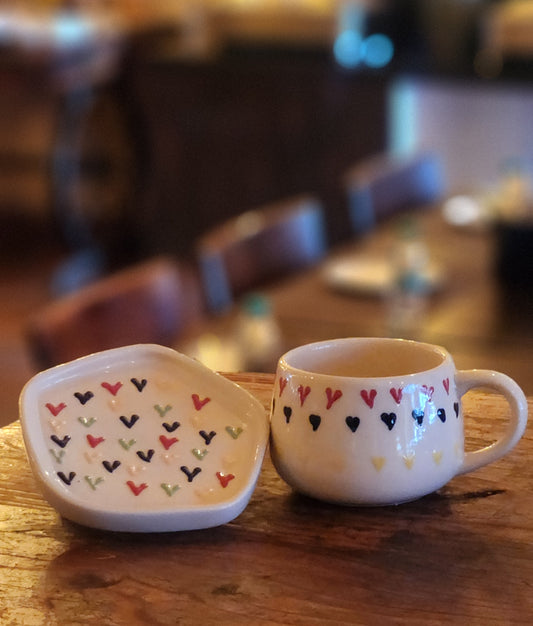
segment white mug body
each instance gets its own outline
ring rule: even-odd
[[[398,339],[372,338],[347,338],[305,345],[289,352],[279,360],[273,397],[271,421],[271,457],[280,476],[297,491],[322,500],[343,504],[362,505],[379,505],[396,504],[415,499],[439,489],[462,470],[465,461],[463,418],[460,397],[464,390],[458,389],[455,366],[449,353],[441,347]]]

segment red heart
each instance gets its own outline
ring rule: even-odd
[[[142,491],[148,487],[147,483],[143,483],[137,486],[133,481],[127,481],[127,483],[126,483],[135,496],[138,496]]]
[[[197,411],[199,411],[211,400],[208,396],[202,400],[199,396],[198,394],[192,394],[192,399],[195,407]]]
[[[327,400],[327,409],[330,409],[333,404],[343,395],[341,390],[336,389],[334,393],[331,388],[328,387],[326,390]]]
[[[311,389],[308,385],[304,388],[301,384],[298,388],[298,392],[300,399],[301,407],[304,403],[306,398],[309,394],[311,391]]]
[[[403,391],[403,387],[396,388],[398,389],[392,388],[390,389],[390,393],[393,398],[397,404],[400,404],[402,399]]]
[[[115,397],[117,393],[122,386],[121,382],[114,383],[116,384],[111,384],[107,382],[103,382],[102,381],[101,386],[106,389]]]
[[[51,403],[47,403],[46,406],[53,415],[53,416],[57,416],[65,407],[66,409],[66,404],[62,402],[60,404],[55,406]]]
[[[431,401],[434,392],[434,388],[433,386],[429,387],[423,384],[422,389],[424,393],[428,398],[428,401]]]
[[[447,378],[443,380],[443,385],[446,391],[447,395],[449,395],[450,383],[449,378]]]
[[[374,389],[369,390],[371,391],[363,390],[361,392],[361,396],[366,404],[372,409],[374,405],[374,401],[377,394],[377,391]]]
[[[216,475],[219,481],[223,488],[226,488],[230,481],[234,479],[236,477],[232,474],[225,474],[218,472],[217,471]]]
[[[104,441],[104,437],[95,437],[88,433],[87,438],[88,442],[91,447],[94,448]]]
[[[177,437],[169,438],[168,438],[164,435],[160,435],[159,439],[161,443],[167,451],[173,444],[174,444],[179,441]]]
[[[280,377],[279,380],[279,388],[280,388],[279,392],[279,396],[280,398],[288,382],[288,379],[286,378]]]

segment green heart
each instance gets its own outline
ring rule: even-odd
[[[91,417],[89,418],[80,416],[78,419],[79,422],[86,427],[89,427],[96,422],[96,418],[95,417]]]
[[[234,428],[236,427],[231,426],[227,426],[225,430],[233,439],[236,439],[240,436],[243,431],[244,430],[240,427]]]
[[[120,445],[127,451],[136,443],[136,440],[134,439],[130,439],[129,441],[125,441],[127,440],[121,438],[119,441]]]
[[[208,452],[208,450],[204,449],[203,451],[195,448],[191,450],[192,453],[197,459],[202,460]]]
[[[56,451],[52,449],[49,449],[50,453],[53,455],[57,462],[61,464],[62,462],[62,458],[65,454],[65,452],[64,450]]]
[[[100,477],[98,477],[94,479],[87,475],[84,477],[86,481],[93,490],[96,490],[97,485],[104,481],[104,479]]]
[[[161,483],[161,485],[160,485],[162,488],[167,494],[170,498],[177,491],[180,489],[180,486],[176,484],[177,485],[173,485],[166,483]]]
[[[171,405],[167,405],[163,408],[158,404],[153,406],[156,411],[157,411],[160,416],[160,417],[164,417],[172,408],[172,406]]]

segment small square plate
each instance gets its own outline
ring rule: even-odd
[[[26,384],[20,396],[20,416],[25,445],[32,470],[46,499],[65,518],[87,526],[116,531],[153,532],[199,529],[223,524],[237,517],[247,505],[255,486],[262,462],[268,437],[268,420],[262,405],[245,390],[192,359],[169,348],[148,344],[140,344],[96,353],[39,373]]]

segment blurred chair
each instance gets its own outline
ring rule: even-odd
[[[213,311],[219,312],[228,308],[239,295],[313,264],[325,255],[326,247],[325,222],[322,204],[314,196],[299,196],[278,203],[261,207],[234,218],[211,230],[198,240],[196,249],[208,305]]]
[[[191,268],[168,257],[159,257],[132,266],[96,281],[74,293],[54,301],[35,313],[29,320],[26,329],[27,341],[35,363],[41,370],[93,352],[136,343],[154,343],[171,346],[181,332],[201,318],[205,310],[205,306],[199,278]]]
[[[358,235],[372,230],[379,221],[398,212],[434,203],[441,198],[445,190],[443,167],[437,155],[431,152],[427,152],[401,157],[384,154],[369,158],[358,163],[347,171],[343,178],[343,185],[347,194],[349,215],[353,229]]]

